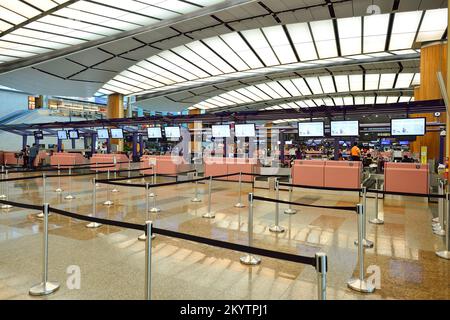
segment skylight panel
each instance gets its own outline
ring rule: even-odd
[[[380,91],[382,89],[391,89],[394,87],[395,77],[396,79],[396,74],[390,73],[388,74],[381,74],[379,87]]]
[[[241,88],[236,90],[238,91],[238,92],[246,96],[255,101],[262,101],[264,100],[261,96],[254,93],[246,88]]]
[[[406,12],[396,13],[393,26],[389,50],[395,50],[411,48],[413,44],[422,15],[422,11],[414,11],[410,12]]]
[[[231,67],[215,53],[202,43],[200,41],[196,41],[185,45],[198,55],[221,71],[221,73],[231,73],[235,71],[232,67]]]
[[[334,79],[330,76],[321,76],[323,77],[319,77],[320,82],[322,86],[324,94],[325,93],[334,93],[336,92],[333,80]]]
[[[271,46],[275,52],[281,64],[285,64],[297,62],[295,55],[284,30],[282,26],[274,26],[268,27],[262,29],[262,30]]]
[[[351,91],[362,91],[363,89],[363,75],[350,75],[349,77],[350,83],[350,87]]]
[[[333,97],[334,102],[336,106],[343,106],[344,104],[344,102],[342,97]]]
[[[208,77],[208,74],[192,64],[170,51],[163,51],[163,52],[159,54],[159,56],[172,63],[182,69],[185,70],[195,76],[194,78],[204,78]]]
[[[332,99],[330,98],[327,98],[323,99],[324,104],[327,106],[335,106],[335,105]]]
[[[40,11],[37,10],[21,1],[7,0],[2,0],[1,2],[1,6],[14,12],[24,16],[28,18],[29,19],[36,16],[40,14]]]
[[[288,91],[291,96],[299,96],[303,95],[301,93],[294,84],[291,80],[282,80],[278,82]]]
[[[219,36],[223,41],[227,43],[227,45],[231,47],[234,51],[250,68],[254,69],[263,67],[263,65],[241,37],[237,32],[227,34]]]
[[[411,98],[412,97],[406,96],[401,96],[399,99],[399,103],[403,103],[410,102]]]
[[[448,21],[448,9],[443,9],[427,10],[423,19],[417,39],[418,42],[423,42],[427,41],[440,40],[442,37],[447,27]]]
[[[322,107],[320,106],[325,106],[325,103],[323,99],[313,99],[313,101],[317,106]]]
[[[194,80],[198,78],[198,77],[174,64],[163,58],[157,55],[150,58],[149,61],[173,73],[189,80]]]
[[[234,103],[231,101],[225,99],[219,96],[213,98],[211,98],[205,101],[208,103],[211,103],[220,107],[229,106],[233,105]]]
[[[416,73],[414,76],[412,83],[413,86],[416,86],[421,84],[421,78],[420,73]]]
[[[296,101],[295,104],[296,104],[301,108],[308,108],[308,105],[303,101]]]
[[[225,94],[221,94],[220,97],[231,101],[236,104],[244,104],[245,102],[244,100],[237,98],[232,95],[231,95],[228,93],[223,93]]]
[[[288,24],[287,27],[291,38],[294,44],[294,46],[301,61],[306,61],[318,59],[316,51],[310,31],[307,23],[297,23],[293,24]]]
[[[399,89],[404,88],[409,88],[413,79],[414,75],[413,73],[400,73],[398,76],[396,86],[395,84],[395,88]]]
[[[323,94],[323,90],[322,89],[318,78],[316,77],[309,77],[304,79],[307,82],[313,93],[314,94]]]
[[[357,105],[364,105],[365,101],[364,102],[364,97],[360,96],[358,96],[354,98],[356,106]]]
[[[369,104],[371,105],[375,104],[375,96],[366,96],[365,99],[365,104]]]
[[[317,50],[321,59],[334,57],[338,56],[335,36],[333,24],[331,20],[325,20],[321,21],[316,21],[310,22],[311,30],[316,44]]]
[[[16,13],[5,8],[1,7],[0,8],[0,17],[2,17],[2,20],[12,24],[15,25],[19,24],[27,20],[27,18]]]
[[[172,49],[172,50],[194,65],[209,73],[211,75],[221,75],[224,73],[218,69],[213,65],[198,55],[187,47],[185,46],[180,46],[178,47]]]
[[[281,95],[279,94],[266,84],[264,83],[256,85],[257,89],[258,88],[262,91],[269,95],[272,99],[277,99],[281,98]]]
[[[250,86],[245,88],[254,94],[261,97],[264,100],[269,100],[272,98],[263,91],[254,86]]]
[[[13,24],[8,23],[4,21],[0,20],[0,32],[6,31],[7,30],[13,27]]]
[[[344,102],[344,105],[349,106],[354,105],[353,97],[349,96],[347,96],[343,98]]]
[[[240,100],[244,102],[242,103],[251,103],[255,102],[255,101],[242,94],[238,92],[233,90],[233,91],[228,92],[229,95],[234,97],[235,98]]]
[[[283,88],[279,83],[275,81],[276,82],[270,82],[266,84],[272,89],[280,96],[284,98],[289,98],[293,96]]]
[[[306,95],[310,95],[312,94],[306,83],[304,79],[300,78],[294,78],[296,79],[292,79],[292,81],[294,84],[304,96]]]
[[[220,53],[222,57],[226,59],[233,67],[240,71],[249,70],[249,66],[226,44],[220,37],[213,37],[203,40],[203,41],[216,52]]]
[[[378,90],[379,86],[380,76],[379,74],[366,74],[365,77],[365,90]]]
[[[339,76],[335,76],[335,80],[338,93],[339,92],[348,92],[350,91],[349,80],[347,75],[337,75]]]
[[[384,51],[385,48],[390,14],[377,14],[376,15],[364,16],[364,39],[363,41],[364,47],[363,53],[367,53]]]
[[[304,102],[308,107],[313,108],[318,106],[314,103],[314,101],[312,100],[305,100]]]
[[[378,96],[376,99],[376,103],[379,104],[386,104],[387,102],[387,96]]]
[[[240,32],[247,40],[260,57],[264,62],[266,66],[271,66],[280,64],[269,44],[265,38],[261,30],[258,29],[248,30]]]
[[[398,97],[396,96],[389,96],[387,99],[387,103],[397,103],[398,101]]]
[[[350,17],[352,18],[339,19],[337,20],[339,32],[341,51],[342,55],[348,55],[361,54],[362,52],[361,35],[362,37],[361,26],[362,21],[360,17]]]

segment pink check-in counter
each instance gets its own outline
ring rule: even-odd
[[[139,171],[143,174],[152,174],[156,172],[156,174],[173,175],[180,174],[178,173],[189,171],[191,168],[190,164],[186,163],[183,157],[177,156],[160,156],[146,155],[141,158],[140,168],[146,168],[151,167],[153,168]]]
[[[10,152],[6,151],[5,153],[4,151],[4,164],[7,165],[13,166],[16,165],[23,165],[23,160],[22,158],[18,158],[17,159],[16,154],[19,154],[15,152]]]
[[[54,153],[50,158],[50,165],[53,166],[57,167],[58,165],[62,168],[67,168],[72,167],[75,165],[80,166],[78,165],[86,164],[86,159],[79,153],[70,153],[60,152],[58,153]]]
[[[317,187],[337,188],[348,189],[357,189],[361,187],[362,167],[362,162],[337,161],[305,160],[296,160],[291,170],[293,184],[297,185]]]
[[[117,170],[128,169],[128,165],[129,159],[125,154],[94,154],[90,160],[91,168],[100,167],[96,170],[100,171]],[[111,166],[107,166],[106,164],[112,164]],[[117,163],[115,165],[111,163]]]
[[[234,158],[212,157],[204,158],[204,176],[215,176],[231,174],[236,173],[247,173],[251,174],[256,173],[257,167],[257,159],[253,158]],[[247,182],[253,182],[253,176],[247,175],[242,175],[242,181]],[[239,181],[239,175],[235,175],[222,179],[232,181]]]
[[[428,194],[430,186],[429,183],[429,164],[403,163],[396,163],[386,162],[384,170],[384,185],[385,191],[392,192],[397,192],[417,194]]]

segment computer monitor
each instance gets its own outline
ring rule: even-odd
[[[34,133],[34,137],[37,139],[43,139],[44,137],[43,132],[41,131],[35,131]]]
[[[68,138],[67,131],[63,130],[61,130],[57,132],[57,136],[59,140],[67,140]]]
[[[79,139],[79,134],[78,130],[69,130],[69,138],[72,139]]]
[[[148,138],[151,139],[157,139],[162,138],[162,132],[160,127],[150,127],[152,128],[147,128]]]
[[[298,123],[298,133],[300,137],[324,137],[324,122],[306,122],[302,123]]]
[[[425,135],[426,131],[426,118],[409,118],[405,119],[391,119],[391,136],[421,136]]]
[[[123,139],[123,130],[119,128],[120,129],[113,129],[109,130],[111,131],[111,138],[114,139]]]
[[[331,136],[334,137],[353,137],[359,136],[359,121],[331,121],[330,125],[331,127]]]
[[[235,124],[235,136],[239,138],[240,137],[255,137],[256,135],[256,131],[255,124]]]
[[[180,138],[181,136],[181,134],[180,127],[176,126],[177,127],[165,127],[164,129],[166,138]]]
[[[109,139],[109,133],[108,129],[98,129],[97,131],[97,135],[98,139]]]
[[[231,136],[230,130],[230,126],[228,125],[212,125],[212,136],[215,138],[227,138]]]

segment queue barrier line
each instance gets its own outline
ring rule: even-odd
[[[356,212],[356,205],[352,207],[353,206],[326,206],[318,205],[304,204],[295,202],[280,200],[264,197],[254,195],[252,199],[257,200],[268,202],[284,204],[307,207],[316,208],[329,209],[347,211]]]
[[[25,209],[37,210],[41,211],[43,210],[43,206],[34,205],[30,204],[20,203],[15,202],[6,200],[0,200],[0,204],[8,205]]]
[[[254,247],[218,240],[187,234],[169,230],[152,227],[152,232],[165,236],[170,237],[191,241],[208,245],[221,248],[228,249],[235,251],[261,255],[266,257],[288,261],[297,263],[306,264],[316,267],[316,261],[315,257],[300,256],[298,255],[281,252],[278,252],[266,249]]]
[[[429,198],[446,199],[446,195],[444,193],[443,195],[439,194],[425,194],[411,193],[399,192],[395,192],[380,190],[372,189],[368,189],[367,192],[374,193],[376,193],[386,195],[394,195],[405,196],[416,197]]]
[[[313,189],[317,190],[334,191],[340,191],[357,192],[361,192],[364,190],[361,188],[344,188],[326,187],[310,186],[304,185],[300,185],[285,183],[279,183],[280,186],[294,187],[299,188]]]

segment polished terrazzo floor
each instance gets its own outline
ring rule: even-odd
[[[355,213],[325,209],[299,207],[296,215],[280,214],[280,224],[288,229],[284,234],[273,234],[268,229],[274,220],[275,204],[256,201],[254,211],[254,245],[259,247],[310,256],[319,251],[327,252],[329,260],[327,299],[450,299],[450,261],[439,259],[434,252],[444,247],[444,239],[431,234],[431,218],[437,214],[437,205],[421,198],[389,197],[380,202],[381,215],[386,220],[384,225],[367,225],[367,238],[375,242],[375,248],[366,250],[366,266],[374,265],[381,271],[381,288],[372,294],[359,294],[347,288],[346,281],[357,274],[357,249],[353,243],[357,236]],[[106,226],[89,230],[84,222],[52,214],[49,221],[49,278],[61,282],[61,289],[54,294],[43,298],[30,297],[27,290],[41,279],[41,264],[42,222],[37,220],[33,211],[16,208],[0,211],[0,299],[142,299],[144,295],[144,243],[136,239],[141,232]],[[250,267],[239,264],[240,253],[181,240],[158,236],[153,242],[152,281],[152,299],[317,299],[316,273],[313,267],[263,257],[261,265]],[[97,188],[97,216],[111,219],[139,223],[151,218],[157,227],[238,243],[247,244],[247,224],[248,208],[237,209],[233,206],[238,201],[237,183],[213,182],[212,206],[217,218],[209,220],[201,217],[207,210],[207,185],[199,185],[199,193],[204,202],[194,203],[190,201],[194,194],[194,184],[156,188],[158,206],[162,209],[161,213],[145,215],[145,189],[118,187],[119,192],[110,194],[115,204],[109,208],[102,204],[106,199],[106,185]],[[70,185],[68,177],[62,179],[63,194],[56,194],[57,178],[48,179],[46,199],[52,206],[85,215],[92,214],[92,177],[79,177],[72,180],[72,193],[77,197],[73,200],[64,200]],[[292,200],[303,203],[330,206],[354,205],[359,202],[358,194],[296,189]],[[9,187],[11,201],[35,204],[42,204],[42,179],[10,182]],[[81,271],[81,289],[69,289],[66,283],[69,276],[66,269],[72,265],[79,266]],[[368,219],[374,216],[374,198],[368,198]],[[263,189],[254,189],[257,195],[274,197],[276,193]],[[244,194],[252,191],[250,184],[243,184]],[[287,200],[288,192],[281,192],[281,198]],[[160,182],[174,180],[170,178],[160,178]],[[281,212],[288,206],[280,205]]]

